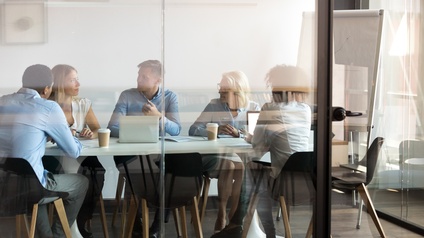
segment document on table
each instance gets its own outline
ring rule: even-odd
[[[203,137],[187,136],[165,136],[165,140],[167,141],[180,142],[199,141],[204,141],[207,139]]]

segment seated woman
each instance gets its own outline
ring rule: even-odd
[[[223,74],[219,87],[220,98],[214,99],[209,103],[188,131],[190,136],[207,136],[206,123],[219,123],[218,135],[224,135],[234,137],[242,137],[244,128],[247,123],[246,117],[247,111],[253,110],[257,111],[261,109],[258,104],[249,100],[248,94],[250,90],[247,76],[242,71],[231,71]],[[218,232],[224,228],[226,224],[226,209],[228,200],[231,194],[232,200],[232,205],[228,217],[230,220],[234,213],[237,207],[244,171],[244,166],[240,158],[235,154],[209,154],[202,157],[205,172],[208,172],[210,177],[214,178],[218,178],[218,197],[219,201],[218,216],[215,225],[215,232]]]
[[[93,139],[97,138],[97,130],[101,127],[92,109],[92,105],[90,100],[86,98],[78,98],[80,84],[79,82],[77,70],[72,66],[63,64],[59,64],[52,68],[54,80],[53,90],[49,99],[56,101],[60,106],[64,112],[68,123],[75,136],[87,139]],[[92,218],[92,215],[103,186],[103,180],[102,178],[99,184],[93,184],[93,180],[89,178],[90,184],[85,199],[77,218],[77,222],[80,233],[84,237],[92,237],[92,233],[87,231],[85,228],[86,221]],[[91,156],[84,159],[80,166],[101,169],[103,169],[96,156]],[[43,161],[50,164],[52,162]]]

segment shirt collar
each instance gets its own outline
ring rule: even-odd
[[[27,88],[20,88],[17,93],[28,94],[32,95],[36,98],[41,98],[41,97],[37,91],[33,89]]]

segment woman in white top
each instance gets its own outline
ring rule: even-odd
[[[250,89],[247,77],[242,71],[232,71],[223,74],[220,82],[218,86],[220,98],[214,99],[208,104],[189,130],[189,135],[207,137],[206,123],[218,123],[218,137],[243,137],[243,132],[244,128],[247,123],[247,111],[258,111],[260,108],[258,104],[249,100],[248,94],[250,93]],[[203,155],[202,159],[204,171],[209,173],[210,177],[214,178],[218,178],[218,197],[219,201],[218,214],[215,226],[215,232],[218,232],[224,228],[226,224],[226,207],[230,195],[232,199],[230,211],[228,215],[229,219],[233,216],[238,204],[238,198],[240,195],[244,171],[244,167],[243,163],[237,154],[217,154]]]
[[[79,82],[77,70],[72,66],[63,64],[59,64],[52,68],[54,80],[53,90],[50,99],[56,101],[60,106],[64,112],[68,123],[75,136],[86,139],[93,139],[97,138],[97,132],[100,127],[100,125],[92,109],[92,104],[90,100],[86,98],[78,98],[80,84]],[[87,231],[85,228],[86,221],[92,218],[92,215],[103,186],[103,178],[99,180],[100,184],[93,184],[93,180],[89,178],[90,186],[87,192],[86,197],[77,218],[77,222],[79,230],[83,237],[92,237],[92,233]],[[91,156],[84,159],[80,166],[92,168],[93,169],[103,169],[96,156]]]

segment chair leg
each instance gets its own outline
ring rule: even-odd
[[[38,213],[38,204],[34,204],[32,214],[30,227],[28,229],[28,221],[26,216],[25,214],[22,218],[27,232],[28,232],[28,236],[29,238],[33,238],[35,237],[36,221]]]
[[[51,203],[49,204],[48,205],[48,216],[50,225],[52,225],[53,221],[54,209],[54,205],[55,204]]]
[[[312,237],[313,229],[313,220],[314,216],[312,216],[308,227],[307,233],[305,237],[307,238],[311,238]]]
[[[138,203],[137,198],[133,195],[131,195],[130,205],[128,215],[127,224],[125,227],[124,237],[122,238],[130,237],[132,232],[138,208]],[[143,234],[148,233],[143,230]],[[144,225],[144,220],[143,223]]]
[[[285,237],[287,238],[291,238],[291,231],[288,214],[287,208],[284,196],[280,196],[280,204],[282,212],[283,221],[285,230]]]
[[[121,202],[122,194],[125,183],[125,176],[121,174],[120,173],[118,180],[116,194],[115,198],[115,202],[116,206],[112,217],[112,226],[115,226],[115,223],[116,217],[119,211],[119,209]]]
[[[144,199],[141,200],[142,210],[143,228],[143,238],[149,238],[149,210],[147,205],[147,201]]]
[[[72,238],[68,220],[66,214],[62,199],[60,198],[54,201],[55,207],[61,223],[62,227],[64,231],[65,235],[66,238]]]
[[[184,238],[188,238],[187,224],[186,219],[187,219],[186,217],[186,213],[185,206],[183,206],[179,208],[180,217],[181,225],[182,237]],[[194,207],[194,204],[193,205]]]
[[[198,209],[197,199],[195,196],[193,199],[193,203],[191,207],[191,214],[193,218],[193,224],[195,229],[196,235],[197,238],[203,238],[203,234],[201,222]]]
[[[365,185],[365,184],[362,183],[357,189],[362,198],[363,201],[366,205],[368,211],[381,237],[385,238],[386,236],[384,232],[383,228],[378,217],[373,204],[370,198],[368,190]]]
[[[177,237],[181,237],[182,236],[181,227],[181,220],[179,215],[178,208],[174,208],[176,209],[173,209],[173,213],[174,221],[177,233]]]
[[[24,214],[19,214],[21,215],[16,215],[15,218],[15,224],[16,234],[16,238],[20,238],[21,236],[22,228],[22,224],[24,216]],[[26,231],[28,238],[29,236],[29,231],[28,230]]]
[[[104,201],[101,193],[99,197],[100,211],[100,217],[102,225],[104,237],[107,238],[109,238],[107,226],[106,216],[105,212]]]
[[[360,227],[362,219],[362,215],[363,211],[362,212],[363,205],[363,201],[361,198],[358,208],[358,212],[357,223],[356,228],[359,229],[360,229]]]
[[[208,197],[208,195],[210,187],[211,180],[207,175],[204,179],[204,184],[202,194],[202,206],[200,216],[200,221],[202,222],[204,218],[205,214]]]

